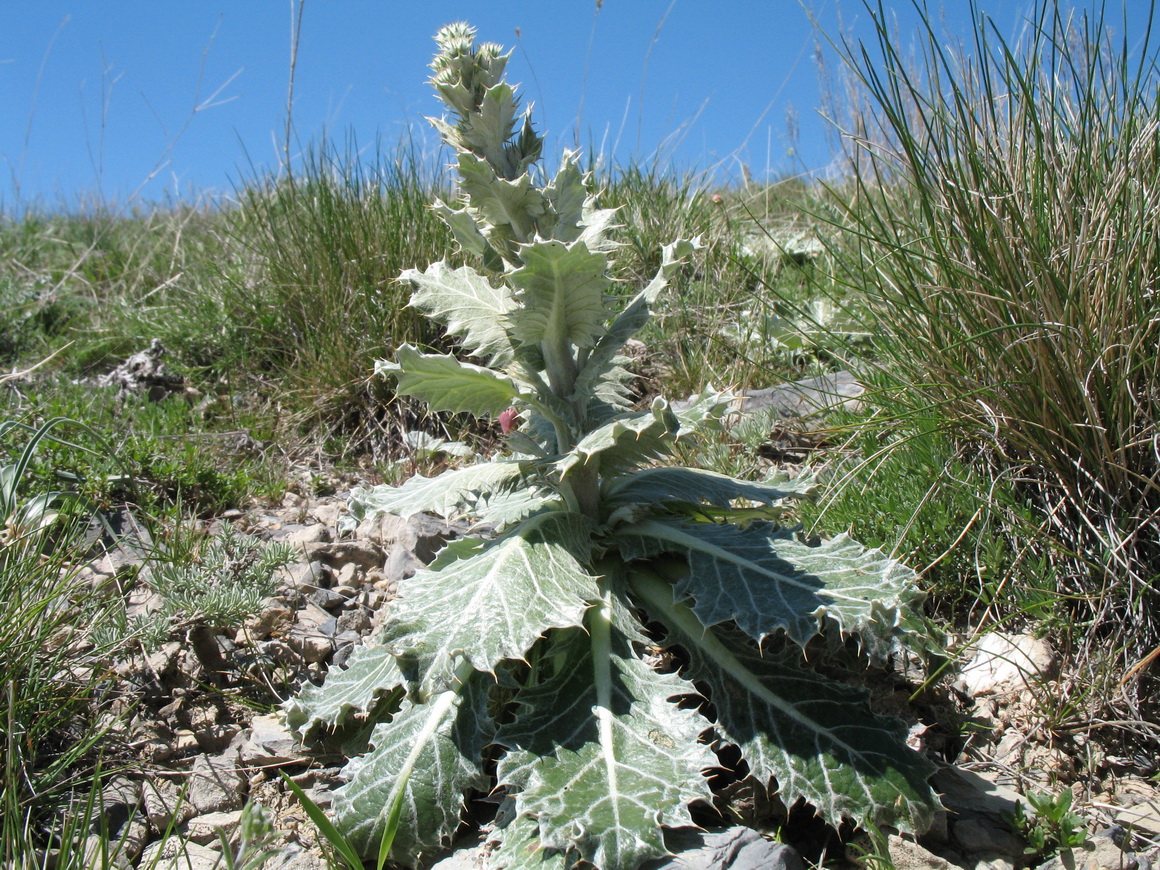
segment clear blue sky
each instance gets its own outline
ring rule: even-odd
[[[393,144],[409,128],[433,151],[436,142],[422,118],[440,109],[426,82],[435,29],[451,20],[469,20],[483,39],[515,48],[508,79],[520,83],[554,149],[573,144],[579,115],[580,142],[622,162],[659,151],[682,168],[719,166],[726,176],[739,176],[742,162],[755,175],[819,169],[830,160],[820,105],[815,49],[820,40],[799,0],[604,0],[598,9],[596,0],[306,0],[295,81],[294,128],[299,142],[315,141],[324,131],[340,141],[353,131],[360,145]],[[286,111],[292,0],[0,0],[0,210],[31,203],[71,208],[86,200],[120,203],[230,191],[237,180],[278,165]],[[857,0],[807,0],[816,17],[829,32],[869,37],[869,17]],[[979,0],[1007,36],[1016,32],[1026,2]],[[950,33],[963,30],[966,0],[949,0],[935,13]],[[909,0],[892,3],[903,39],[916,27]],[[1142,24],[1149,0],[1125,0],[1131,21]],[[791,142],[789,117],[800,131]]]

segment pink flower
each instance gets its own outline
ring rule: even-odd
[[[505,435],[509,434],[516,426],[516,421],[520,413],[514,408],[509,408],[499,415],[499,421],[502,433]]]

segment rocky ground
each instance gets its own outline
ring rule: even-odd
[[[411,575],[462,529],[431,517],[382,517],[364,522],[351,534],[337,531],[346,508],[344,495],[315,499],[291,493],[280,506],[230,512],[213,523],[293,545],[297,560],[279,572],[277,593],[237,630],[199,641],[195,632],[177,633],[168,644],[119,661],[108,737],[109,755],[126,761],[124,772],[109,781],[101,794],[104,819],[93,820],[126,845],[112,866],[191,870],[224,867],[219,831],[236,843],[247,801],[266,807],[281,840],[279,855],[265,866],[297,870],[327,867],[317,830],[282,779],[285,773],[322,808],[339,780],[341,757],[299,745],[280,719],[277,705],[306,681],[321,681],[380,626],[398,582]],[[1019,868],[1043,862],[1013,820],[1024,794],[1075,787],[1077,807],[1090,835],[1085,846],[1040,865],[1046,867],[1160,868],[1160,789],[1083,739],[1058,740],[1038,712],[1037,696],[1054,690],[1061,665],[1047,644],[1027,636],[994,634],[976,643],[956,677],[916,694],[922,672],[878,673],[869,678],[877,707],[909,721],[912,745],[940,764],[934,782],[946,808],[934,828],[916,841],[890,835],[889,856],[898,868]],[[687,868],[797,868],[805,861],[868,864],[864,832],[828,829],[803,808],[787,808],[762,788],[742,781],[725,796],[734,812],[758,829],[782,831],[777,843],[746,827],[679,833],[672,841],[676,857],[654,865]],[[161,605],[156,594],[138,577],[139,562],[119,549],[93,561],[84,574],[95,588],[121,588],[130,616],[147,614]],[[751,395],[740,411],[787,401],[797,416],[821,401],[813,392],[855,401],[858,386],[843,381]],[[445,870],[487,867],[487,830],[472,833],[438,865]],[[96,867],[99,837],[90,837]]]

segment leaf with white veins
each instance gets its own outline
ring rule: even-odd
[[[494,245],[496,235],[505,240],[521,243],[531,240],[533,229],[533,220],[544,212],[543,195],[531,182],[530,176],[525,174],[512,181],[497,177],[487,162],[469,153],[461,153],[458,160],[461,188],[468,197],[471,207],[479,211],[491,226],[488,236]]]
[[[429,703],[417,705],[407,702],[390,722],[376,727],[371,739],[374,750],[349,762],[344,772],[347,783],[335,791],[333,807],[339,827],[360,855],[376,855],[387,818],[396,800],[401,802],[399,824],[390,855],[397,861],[408,865],[441,848],[458,826],[466,792],[486,788],[488,782],[482,767],[482,754],[494,730],[487,712],[488,689],[492,679],[460,669],[459,674],[466,682],[436,696]]]
[[[556,464],[563,476],[576,466],[583,467],[598,459],[603,473],[611,474],[666,454],[670,451],[678,429],[678,422],[665,401],[658,397],[648,411],[619,415],[610,422],[589,433]]]
[[[449,470],[430,478],[415,474],[399,486],[380,485],[372,488],[357,488],[351,493],[350,510],[358,519],[387,513],[406,518],[419,513],[428,512],[450,519],[464,514],[481,499],[485,499],[511,490],[526,472],[528,463],[498,460]]]
[[[511,380],[483,367],[461,362],[451,355],[421,354],[411,345],[405,344],[398,348],[396,363],[381,361],[376,362],[376,374],[389,374],[397,379],[397,394],[415,397],[427,403],[433,411],[465,412],[478,416],[497,416],[509,407],[521,394],[519,387]]]
[[[539,821],[534,817],[526,814],[518,816],[510,821],[500,821],[505,808],[514,813],[514,801],[508,797],[504,802],[497,817],[497,825],[490,842],[499,842],[489,854],[488,863],[491,870],[567,870],[579,860],[579,855],[545,847],[541,841]]]
[[[556,241],[543,241],[521,246],[518,252],[525,265],[507,276],[516,290],[515,297],[522,307],[510,317],[510,328],[520,341],[532,343],[565,339],[580,347],[591,346],[603,331],[606,315],[604,294],[610,283],[607,273],[607,259],[604,254],[590,251],[581,240],[569,245]]]
[[[669,628],[668,643],[681,645],[690,660],[685,676],[705,686],[717,715],[717,730],[725,741],[738,746],[753,775],[761,782],[778,781],[780,798],[788,807],[802,797],[829,819],[851,818],[863,824],[886,825],[921,833],[929,828],[938,801],[926,780],[936,769],[932,762],[905,746],[906,726],[901,721],[872,714],[867,704],[868,692],[826,679],[802,667],[788,654],[762,655],[752,641],[733,628],[706,629],[685,603],[674,603],[670,584],[648,571],[634,573],[629,585],[649,606],[650,615]]]
[[[689,564],[688,574],[673,585],[679,598],[692,598],[692,609],[707,627],[731,620],[757,641],[783,628],[791,639],[804,646],[828,618],[843,632],[896,625],[898,608],[922,599],[914,584],[914,571],[876,550],[868,550],[843,534],[814,548],[800,541],[793,531],[758,522],[744,528],[733,525],[653,518],[617,534],[623,556],[636,560],[666,553],[680,554]]]
[[[503,326],[503,319],[515,306],[507,286],[494,287],[484,276],[467,266],[453,270],[440,260],[424,271],[405,270],[400,277],[416,285],[409,303],[446,326],[448,333],[455,337],[470,355],[486,358],[509,359],[512,351],[511,340]]]
[[[636,633],[635,618],[609,600],[590,610],[586,633],[579,629],[555,633],[539,664],[545,671],[540,683],[522,690],[517,697],[519,708],[515,721],[500,728],[495,741],[511,750],[501,758],[497,775],[499,783],[514,788],[517,811],[538,817],[542,845],[559,851],[573,849],[598,868],[631,868],[646,860],[666,853],[661,826],[675,827],[692,824],[687,804],[712,798],[703,772],[717,763],[714,754],[697,740],[706,723],[695,711],[680,708],[669,699],[694,692],[692,685],[674,675],[657,673],[641,660],[629,638]]]
[[[812,490],[812,485],[803,484],[795,487],[793,480],[774,483],[744,481],[704,469],[672,467],[642,469],[611,480],[605,488],[606,503],[615,507],[628,504],[661,505],[666,502],[708,503],[720,507],[730,507],[735,500],[742,499],[772,506],[790,498],[802,498]]]
[[[306,683],[297,697],[290,699],[283,706],[288,726],[302,739],[318,725],[332,728],[342,725],[351,713],[370,711],[384,696],[402,687],[404,678],[388,648],[376,645],[359,645],[352,651],[345,669],[331,669],[323,686]]]
[[[551,628],[580,625],[588,602],[599,594],[594,578],[577,559],[587,557],[593,523],[579,514],[556,511],[533,516],[499,539],[487,544],[469,558],[455,559],[440,570],[423,570],[400,584],[400,596],[392,605],[392,619],[378,640],[399,655],[399,665],[423,695],[439,690],[459,660],[469,661],[476,670],[492,672],[502,659],[522,659],[535,641]]]

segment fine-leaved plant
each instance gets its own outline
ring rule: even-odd
[[[406,344],[376,371],[395,379],[397,391],[440,411],[496,418],[508,445],[500,458],[354,494],[353,514],[477,516],[481,535],[451,542],[428,568],[402,583],[383,630],[320,686],[309,686],[286,706],[287,721],[304,736],[359,723],[363,753],[349,762],[332,804],[336,827],[360,853],[412,864],[449,843],[472,793],[489,792],[500,802],[491,867],[630,868],[666,852],[664,829],[694,825],[689,806],[713,800],[707,773],[722,765],[714,748],[734,745],[752,777],[775,785],[786,805],[805,800],[830,819],[922,831],[938,804],[926,781],[933,765],[905,746],[902,723],[872,714],[863,691],[824,679],[804,664],[801,648],[817,635],[858,635],[876,647],[900,632],[900,620],[918,595],[910,569],[843,536],[812,546],[775,521],[795,487],[658,464],[679,443],[715,427],[729,396],[712,392],[679,411],[660,398],[644,411],[630,407],[621,352],[695,242],[666,245],[657,277],[631,299],[611,291],[614,212],[600,209],[574,154],[565,152],[553,178],[540,175],[541,142],[503,74],[508,56],[460,23],[440,30],[432,82],[452,115],[433,123],[457,156],[461,201],[434,205],[475,265],[453,268],[443,261],[402,275],[414,288],[411,304],[444,326],[464,357],[424,353]]]

